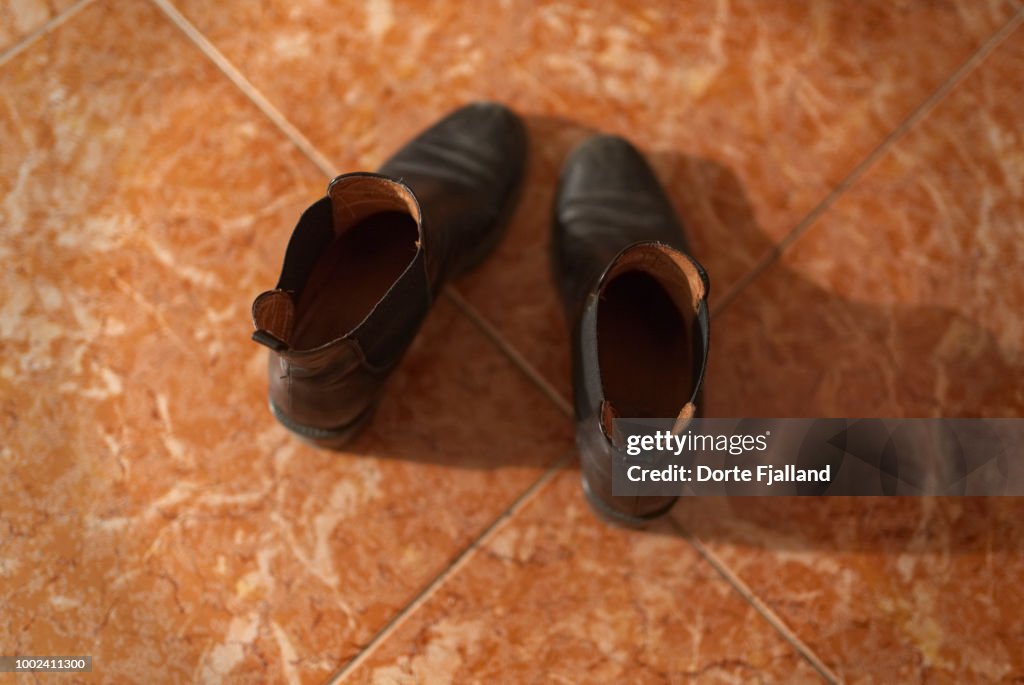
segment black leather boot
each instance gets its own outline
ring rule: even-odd
[[[675,502],[675,497],[617,497],[612,495],[613,418],[670,418],[686,420],[698,414],[709,341],[708,280],[703,268],[689,255],[681,225],[654,174],[639,152],[621,137],[599,136],[585,141],[573,151],[563,169],[554,208],[553,267],[571,334],[575,417],[584,491],[590,503],[600,514],[620,523],[637,525],[666,513]]]
[[[357,433],[373,412],[385,381],[409,346],[443,284],[472,268],[490,253],[500,238],[522,176],[526,146],[525,127],[511,111],[499,104],[475,103],[456,110],[409,143],[375,173],[358,172],[338,176],[328,186],[327,195],[306,209],[290,239],[277,288],[259,295],[253,304],[254,340],[269,348],[269,399],[272,412],[283,425],[300,436],[319,445],[338,448]]]

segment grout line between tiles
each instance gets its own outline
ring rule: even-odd
[[[151,0],[257,107],[266,116],[328,177],[334,177],[336,167],[242,74],[240,70],[236,67],[168,0]]]
[[[570,402],[559,393],[514,346],[509,343],[494,326],[452,287],[447,287],[444,292],[450,300],[522,371],[564,414],[571,417],[574,413]]]
[[[95,0],[78,0],[78,1],[54,17],[10,47],[0,53],[0,67],[25,50],[43,36],[60,26]]]
[[[490,539],[537,495],[571,459],[574,453],[570,452],[560,457],[536,480],[530,485],[483,530],[436,576],[408,603],[393,616],[365,645],[359,652],[326,681],[324,685],[333,685],[340,682],[357,668],[418,609],[425,604],[448,579],[452,577],[472,559],[474,552]]]
[[[751,283],[780,257],[791,245],[808,231],[826,211],[912,128],[929,114],[939,103],[1004,41],[1015,30],[1024,22],[1024,8],[1016,12],[1003,26],[994,33],[957,68],[949,76],[936,90],[923,101],[898,125],[863,159],[788,233],[774,246],[769,249],[748,272],[730,287],[711,307],[712,315],[720,314],[734,301],[741,291]]]
[[[718,573],[721,577],[737,591],[826,681],[833,685],[843,682],[815,653],[771,608],[758,597],[748,585],[694,535],[670,515],[669,520],[671,526],[677,530]]]

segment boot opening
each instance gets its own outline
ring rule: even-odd
[[[673,250],[655,245],[643,245],[628,251],[617,260],[604,279],[597,311],[597,350],[602,385],[609,415],[640,418],[680,418],[692,416],[693,407],[690,403],[696,382],[695,335],[696,308],[704,294],[703,282],[691,263]]]
[[[356,176],[342,179],[330,187],[335,237],[317,261],[298,299],[290,345],[297,349],[311,349],[327,343],[350,332],[364,320],[415,258],[419,245],[419,209],[410,193],[400,185],[386,179]]]

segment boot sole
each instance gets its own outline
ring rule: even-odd
[[[317,447],[335,450],[339,450],[352,441],[362,430],[375,413],[376,403],[370,406],[351,422],[340,427],[329,429],[313,427],[296,422],[286,415],[273,401],[268,398],[268,403],[271,411],[277,421],[292,433],[304,441]]]
[[[674,506],[678,498],[673,499],[663,507],[651,513],[640,516],[635,516],[623,513],[613,508],[594,493],[589,485],[585,473],[581,472],[581,482],[586,501],[594,513],[600,518],[607,523],[635,529],[641,529],[650,526],[653,522],[667,514]]]

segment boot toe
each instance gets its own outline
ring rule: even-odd
[[[593,197],[602,195],[617,198],[628,196],[650,197],[660,200],[663,196],[655,174],[639,151],[630,143],[622,137],[610,135],[599,135],[584,141],[571,152],[563,168],[561,184],[561,197],[569,200],[578,195]]]
[[[431,167],[436,171],[444,170],[450,179],[467,186],[484,185],[503,193],[521,176],[526,153],[526,132],[522,121],[511,109],[499,103],[480,101],[463,106],[450,113],[415,139],[381,167],[381,172],[391,175],[414,175],[425,167]]]
[[[671,203],[652,169],[639,151],[622,137],[601,134],[584,141],[571,152],[563,167],[555,204],[556,241],[588,242],[599,237],[605,247],[615,251],[610,254],[600,253],[608,258],[631,243],[644,240],[659,241],[686,250],[686,239]]]

